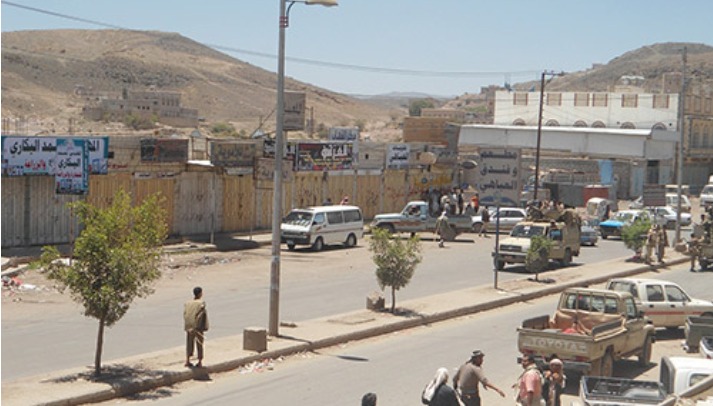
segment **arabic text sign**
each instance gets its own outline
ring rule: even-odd
[[[56,170],[58,141],[65,138],[49,137],[32,137],[2,136],[2,175],[7,176],[40,175],[54,175]],[[66,139],[77,139],[86,140],[89,153],[89,171],[93,174],[108,174],[108,137],[69,137]]]
[[[211,151],[210,160],[213,165],[227,167],[252,167],[253,165],[256,152],[256,145],[252,142],[218,142],[212,141],[210,151]]]
[[[407,168],[409,164],[410,148],[409,144],[389,144],[387,152],[387,161],[386,166],[390,169],[398,169]]]
[[[306,94],[303,92],[286,92],[284,94],[284,107],[283,128],[286,132],[292,130],[299,131],[304,130],[305,114]]]
[[[184,139],[164,139],[148,138],[140,140],[141,156],[141,161],[146,162],[186,162],[188,159],[188,140]]]
[[[360,132],[358,127],[332,127],[329,129],[328,138],[329,140],[342,141],[354,141],[358,140]]]
[[[353,168],[353,144],[347,143],[332,142],[330,143],[298,143],[297,152],[296,170],[301,171],[347,170]]]
[[[254,175],[255,179],[259,180],[268,181],[274,180],[275,166],[275,160],[268,158],[258,158],[256,164]],[[292,167],[292,161],[288,160],[283,160],[282,171],[282,180],[287,182],[292,181],[293,174]]]
[[[56,153],[55,190],[56,194],[63,194],[82,195],[88,193],[89,183],[89,167],[88,169],[89,153],[88,142],[83,139],[71,139],[63,138],[57,140],[56,147]]]
[[[481,205],[492,205],[497,203],[496,199],[499,195],[501,205],[518,205],[520,196],[520,175],[521,153],[520,149],[509,149],[495,148],[493,149],[481,149],[480,154],[480,160],[477,172],[477,189],[480,195]]]

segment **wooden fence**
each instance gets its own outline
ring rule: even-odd
[[[171,236],[187,236],[218,232],[245,233],[271,229],[273,182],[256,180],[250,175],[241,176],[220,174],[210,170],[180,172],[172,177],[159,177],[141,178],[128,173],[90,176],[89,194],[85,197],[56,195],[54,191],[54,176],[2,177],[2,247],[11,247],[67,243],[73,240],[79,232],[76,217],[67,207],[67,203],[83,198],[93,205],[104,207],[110,204],[116,191],[122,188],[132,194],[135,205],[154,193],[160,193],[164,199]],[[365,219],[372,219],[377,213],[398,211],[410,200],[420,199],[422,192],[431,188],[451,187],[452,173],[450,169],[433,167],[431,171],[423,169],[399,170],[368,170],[333,172],[296,172],[293,178],[283,184],[283,207],[285,215],[291,208],[320,205],[329,197],[336,205],[345,195],[350,197],[350,202],[362,208]]]

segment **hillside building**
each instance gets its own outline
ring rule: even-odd
[[[142,118],[155,120],[163,124],[178,127],[196,127],[198,123],[198,109],[181,107],[181,93],[168,91],[124,91],[120,98],[104,97],[93,98],[83,109],[83,114],[86,119],[97,121],[103,120],[122,121],[126,116],[131,115]]]

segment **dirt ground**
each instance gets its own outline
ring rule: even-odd
[[[3,281],[2,292],[2,318],[6,320],[21,319],[39,315],[66,311],[79,307],[72,300],[67,291],[62,294],[53,281],[48,280],[41,270],[28,267],[21,271],[12,279]],[[186,290],[193,286],[192,277],[200,273],[202,279],[213,279],[218,280],[223,277],[221,271],[213,272],[205,272],[208,267],[218,264],[228,264],[243,261],[255,260],[256,255],[243,251],[233,251],[229,252],[191,252],[176,254],[164,254],[161,265],[162,279],[156,284],[157,288],[169,281],[173,284],[185,285]]]

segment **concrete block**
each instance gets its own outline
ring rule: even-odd
[[[243,334],[243,350],[250,351],[263,352],[267,350],[267,332],[265,328],[257,327],[249,327],[244,329]]]
[[[369,310],[379,311],[384,309],[385,304],[385,300],[383,296],[380,292],[374,292],[368,296],[367,295],[366,302],[366,308]]]

